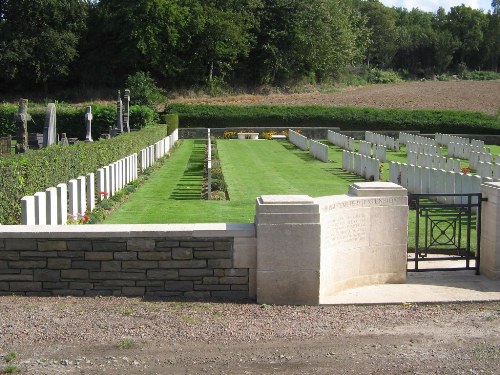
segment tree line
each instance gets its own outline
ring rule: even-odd
[[[149,72],[161,86],[170,88],[227,83],[235,85],[288,85],[305,81],[314,83],[336,80],[355,66],[395,70],[418,76],[455,72],[464,69],[498,71],[500,52],[500,0],[493,0],[491,9],[485,12],[462,5],[451,8],[448,13],[441,7],[436,13],[387,7],[376,0],[63,0],[0,0],[0,86],[2,90],[62,87],[114,87],[122,85],[127,77],[139,71]]]

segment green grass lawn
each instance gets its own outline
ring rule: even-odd
[[[105,220],[106,224],[155,223],[254,222],[256,196],[270,194],[305,194],[315,197],[327,195],[345,194],[349,185],[354,182],[364,180],[341,170],[341,151],[330,148],[332,163],[323,163],[311,157],[308,152],[299,150],[286,141],[257,141],[217,140],[223,173],[228,187],[230,201],[200,201],[203,175],[204,140],[185,140],[161,169],[155,174],[116,211]]]

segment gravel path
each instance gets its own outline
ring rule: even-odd
[[[500,303],[435,305],[350,306],[301,307],[289,306],[261,306],[254,303],[150,301],[138,299],[109,297],[95,298],[56,298],[0,297],[0,356],[14,351],[18,357],[10,363],[21,368],[23,374],[98,374],[102,373],[189,374],[207,373],[222,374],[255,374],[270,373],[319,374],[345,373],[428,374],[496,374],[500,364]]]

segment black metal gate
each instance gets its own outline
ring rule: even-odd
[[[414,253],[408,252],[408,271],[475,270],[479,275],[482,193],[475,194],[415,194],[410,197],[410,208],[415,209],[414,240]]]

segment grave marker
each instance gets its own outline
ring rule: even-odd
[[[17,136],[16,153],[25,153],[29,149],[28,140],[28,136],[27,121],[31,120],[31,116],[27,112],[28,99],[20,99],[19,104],[19,108],[18,113],[14,115],[14,120],[16,125],[17,131]]]
[[[56,126],[56,107],[55,103],[48,103],[45,114],[45,119],[43,135],[43,147],[48,147],[53,145],[57,143]]]
[[[93,142],[92,136],[91,133],[91,123],[93,118],[91,106],[87,106],[86,109],[85,113],[85,117],[86,135],[85,142],[90,143],[88,142]]]

